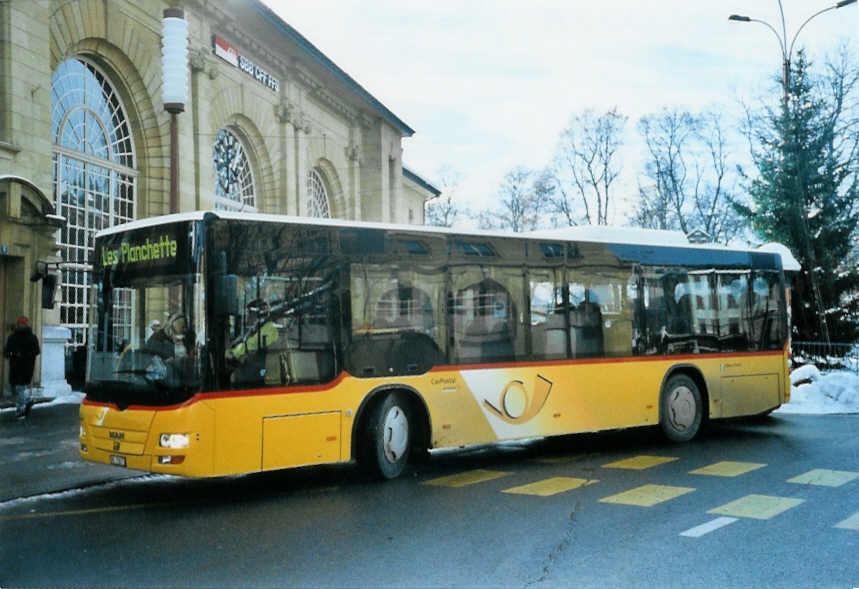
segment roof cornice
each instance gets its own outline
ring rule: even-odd
[[[385,120],[397,129],[405,136],[410,136],[414,135],[414,130],[410,127],[326,56],[308,40],[259,0],[251,0],[255,8],[262,18],[270,23],[299,48],[311,59],[324,68],[337,79],[358,96]]]

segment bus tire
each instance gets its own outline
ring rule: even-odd
[[[671,377],[664,386],[660,399],[660,424],[663,432],[668,439],[675,442],[685,442],[693,439],[700,429],[703,419],[703,405],[701,392],[692,378],[684,374],[678,374]]]
[[[408,461],[411,443],[410,416],[407,400],[400,393],[392,392],[386,395],[382,402],[374,407],[369,417],[365,439],[367,445],[366,449],[367,465],[374,473],[386,479],[392,479],[398,477],[403,471]]]

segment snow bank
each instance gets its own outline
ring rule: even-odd
[[[73,391],[57,397],[49,402],[39,402],[33,406],[32,410],[35,411],[45,407],[64,404],[80,404],[85,395],[80,392],[75,392]],[[14,413],[17,409],[14,406],[0,409],[0,413]],[[10,400],[14,401],[14,396]]]
[[[841,413],[859,413],[859,375],[848,371],[838,371],[822,373],[813,365],[806,365],[791,372],[792,389],[790,402],[776,411],[782,413],[824,414]]]
[[[808,364],[794,370],[790,374],[790,381],[792,386],[797,386],[801,384],[819,379],[821,373],[814,364]]]

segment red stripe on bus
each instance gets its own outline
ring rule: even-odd
[[[428,372],[498,368],[509,368],[535,366],[546,366],[592,364],[642,362],[703,359],[710,359],[732,357],[770,356],[783,356],[784,350],[770,351],[723,353],[673,355],[669,356],[635,356],[568,359],[522,362],[465,364],[459,365],[440,365],[432,367]]]
[[[770,356],[782,356],[785,350],[727,353],[694,354],[667,356],[629,356],[614,358],[571,359],[483,364],[442,365],[432,367],[428,372],[445,372],[466,370],[524,368],[536,366],[553,366],[595,364],[691,360],[739,357]],[[165,406],[153,406],[131,405],[125,410],[170,411],[180,409],[198,402],[214,399],[294,394],[321,392],[336,388],[346,377],[357,378],[342,370],[335,379],[327,383],[315,385],[263,388],[197,393],[188,400],[178,404]],[[99,406],[120,409],[115,403],[96,402],[84,399],[82,403],[88,406]],[[397,377],[419,377],[419,375],[397,375]]]

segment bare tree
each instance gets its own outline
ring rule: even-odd
[[[689,144],[697,130],[697,121],[689,112],[673,109],[664,109],[659,114],[647,115],[640,119],[638,127],[645,141],[647,157],[644,167],[645,184],[639,184],[640,205],[635,216],[636,221],[646,227],[661,229],[679,229],[688,234],[688,224],[684,211],[688,189],[688,170],[687,161]]]
[[[696,229],[704,231],[715,241],[727,243],[743,228],[743,223],[731,204],[736,198],[734,188],[736,181],[729,167],[728,141],[720,113],[714,112],[695,114],[682,110],[665,108],[659,113],[645,116],[639,121],[638,128],[645,142],[646,154],[643,174],[639,181],[639,202],[633,216],[633,223],[642,227],[680,230],[687,234]]]
[[[481,212],[478,218],[480,227],[484,229],[510,229],[514,232],[521,232],[534,230],[538,226],[541,214],[545,208],[546,195],[542,187],[536,180],[536,175],[534,171],[523,167],[516,167],[505,175],[498,192],[499,200],[499,205],[496,209]]]
[[[434,226],[451,227],[455,224],[461,211],[460,207],[455,200],[456,193],[462,180],[462,173],[449,165],[444,165],[438,170],[438,175],[441,186],[441,194],[427,202],[425,209],[425,224]]]
[[[550,211],[568,225],[588,224],[605,225],[609,223],[613,198],[612,188],[621,171],[621,166],[618,160],[618,150],[623,146],[623,135],[627,117],[619,113],[616,107],[600,115],[596,115],[593,110],[586,110],[572,117],[568,126],[562,131],[554,160],[542,180],[542,185],[547,192]]]

